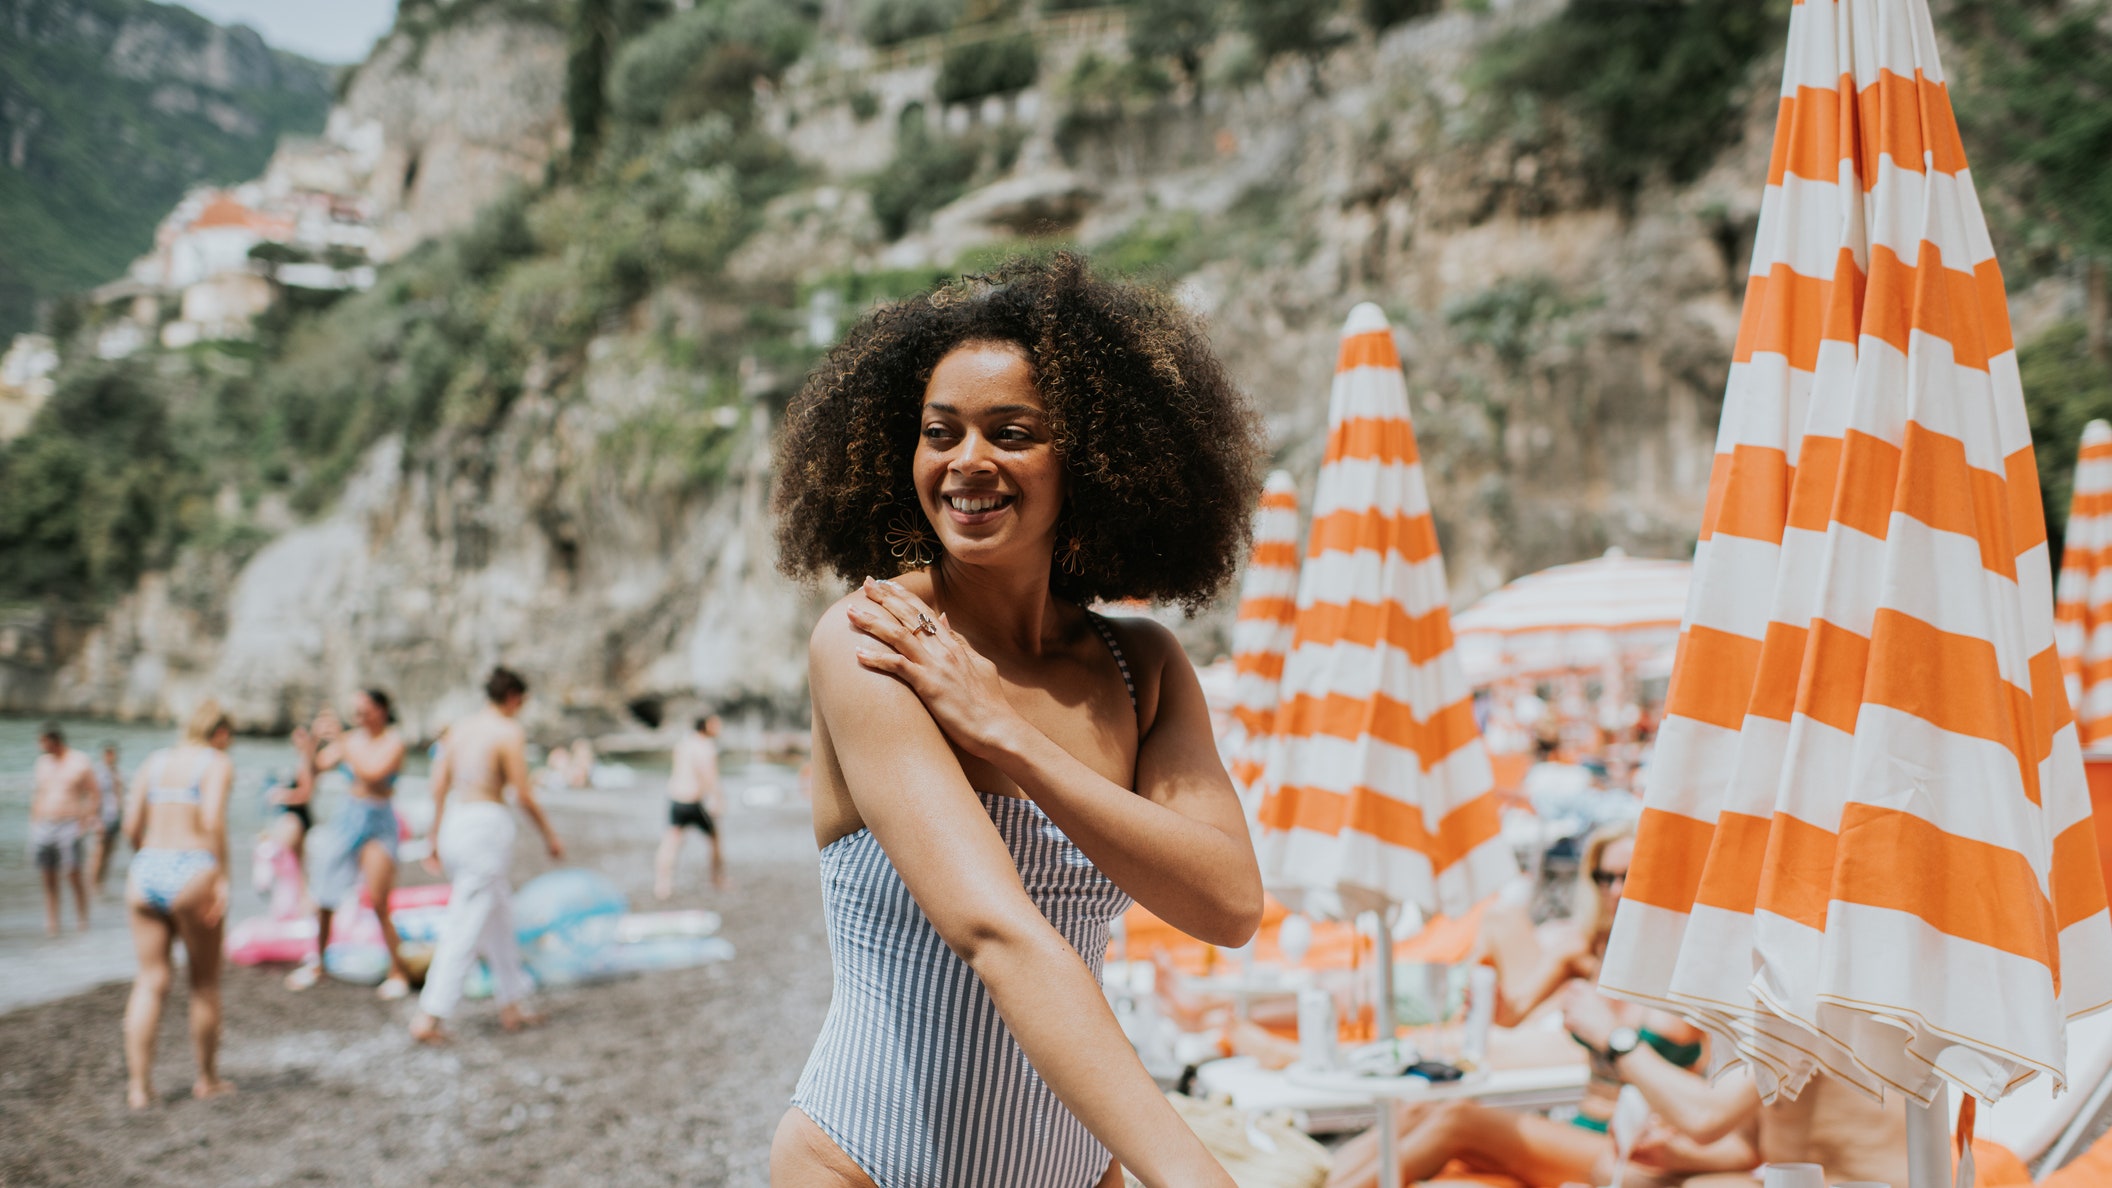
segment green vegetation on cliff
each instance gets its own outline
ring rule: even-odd
[[[184,8],[138,0],[0,0],[0,149],[0,330],[0,341],[31,326],[38,303],[118,277],[130,261],[151,246],[154,227],[192,184],[250,179],[261,171],[282,134],[320,131],[331,93],[328,67],[270,49],[249,29],[223,29]]]

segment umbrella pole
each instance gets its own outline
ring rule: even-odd
[[[1383,1050],[1391,1057],[1395,1050],[1394,998],[1391,930],[1386,912],[1382,909],[1373,913],[1375,940],[1374,962],[1377,992],[1374,1008],[1374,1038],[1384,1044]],[[1398,1188],[1399,1176],[1396,1136],[1390,1098],[1382,1096],[1378,1098],[1378,1188]]]
[[[1909,1177],[1910,1188],[1952,1188],[1952,1162],[1947,1122],[1949,1117],[1948,1084],[1941,1084],[1930,1106],[1924,1107],[1910,1099],[1905,1102]]]

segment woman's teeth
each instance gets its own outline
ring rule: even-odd
[[[1005,502],[1004,496],[970,497],[950,496],[947,501],[954,510],[967,514],[972,514],[996,509]]]

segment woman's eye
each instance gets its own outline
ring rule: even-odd
[[[999,440],[1021,442],[1031,440],[1031,436],[1025,429],[1015,426],[1010,426],[999,431],[998,436]]]
[[[927,439],[938,439],[947,436],[947,431],[943,425],[932,425],[924,428],[922,432],[923,437]]]

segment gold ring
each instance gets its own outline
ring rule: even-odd
[[[916,634],[935,637],[938,633],[937,624],[924,613],[919,612],[917,623],[913,629]]]

